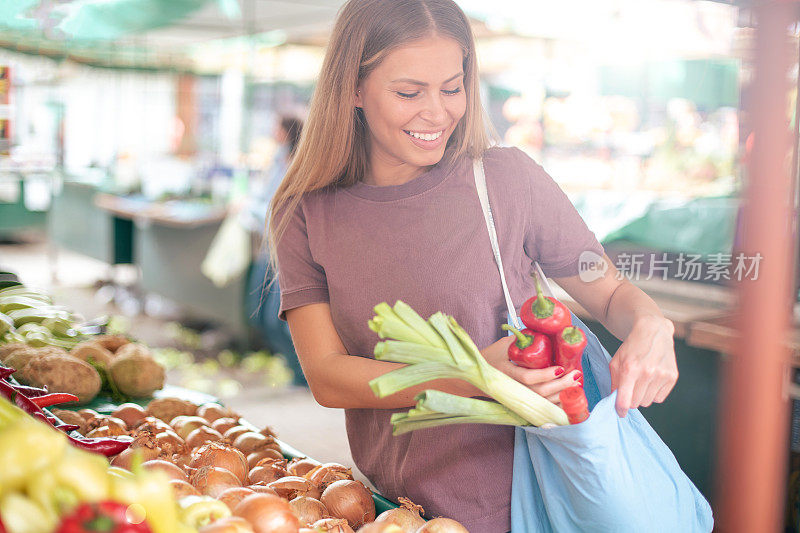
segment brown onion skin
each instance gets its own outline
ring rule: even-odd
[[[170,426],[182,439],[187,439],[189,434],[199,427],[210,427],[210,424],[204,419],[200,417],[183,415],[177,417],[171,421]]]
[[[264,436],[255,432],[248,432],[240,435],[233,441],[233,445],[247,455],[266,448],[279,449],[279,447],[273,438]]]
[[[319,500],[321,497],[321,491],[318,486],[306,479],[296,476],[287,476],[266,485],[277,492],[280,497],[291,500],[299,496],[307,496]]]
[[[148,431],[154,434],[160,433],[162,431],[168,430],[172,431],[172,427],[170,425],[163,421],[154,417],[146,417],[142,419],[136,427],[136,432]]]
[[[267,484],[280,479],[289,475],[287,471],[281,466],[280,462],[262,464],[251,469],[249,473],[249,478],[251,483],[262,483]]]
[[[201,494],[192,485],[185,481],[175,480],[177,479],[173,479],[169,481],[169,482],[176,500],[177,501],[186,496],[195,495],[193,496],[198,496]]]
[[[239,425],[237,420],[233,418],[219,418],[211,423],[211,427],[217,431],[224,435],[224,433],[230,429]]]
[[[208,427],[199,427],[191,432],[186,439],[186,444],[191,450],[200,447],[208,442],[217,442],[223,440],[223,436],[218,432]]]
[[[440,517],[427,522],[421,527],[414,533],[469,533],[467,529],[457,521],[448,518]]]
[[[120,405],[111,415],[123,421],[126,425],[128,429],[132,429],[147,416],[145,410],[137,404],[129,402]]]
[[[161,459],[153,459],[143,463],[142,467],[148,470],[159,471],[164,472],[170,479],[187,482],[188,478],[184,471],[176,465],[168,461]]]
[[[274,496],[279,497],[278,493],[274,490],[270,488],[265,485],[259,484],[252,484],[247,487],[256,493],[263,494],[269,494]]]
[[[353,480],[352,471],[343,465],[336,463],[326,463],[321,465],[316,469],[309,472],[304,476],[322,488],[323,490],[335,481],[344,480]]]
[[[352,528],[357,529],[366,523],[374,521],[376,513],[371,491],[362,482],[351,480],[340,480],[329,485],[323,493],[320,500],[327,508],[332,516],[345,519]]]
[[[290,474],[303,477],[310,471],[320,465],[320,463],[312,459],[305,457],[301,458],[293,458],[288,464],[287,469]]]
[[[240,424],[231,428],[225,432],[223,434],[226,439],[232,442],[234,442],[238,436],[244,433],[250,432],[253,430],[249,428]]]
[[[376,518],[374,523],[379,523],[392,524],[398,526],[404,531],[413,533],[425,524],[425,520],[417,513],[403,508],[396,508],[385,511]]]
[[[124,435],[128,434],[128,427],[126,423],[122,420],[114,416],[110,416],[105,419],[105,424],[109,427],[112,432],[112,435]]]
[[[321,530],[327,533],[354,533],[353,528],[351,528],[347,521],[343,519],[327,518],[318,521],[312,524],[312,528],[317,531]]]
[[[190,482],[201,494],[217,498],[221,493],[230,488],[242,486],[234,474],[224,469],[210,466],[206,466],[196,470],[191,476]]]
[[[259,433],[265,436],[270,437],[277,438],[277,434],[276,433],[271,427],[267,426],[265,427],[259,431]]]
[[[247,459],[248,467],[252,469],[258,465],[258,463],[264,460],[283,460],[283,455],[279,452],[271,448],[266,449],[257,451],[247,455]]]
[[[368,523],[358,529],[358,533],[414,533],[416,529],[406,529],[394,523],[388,522],[380,522],[377,521]]]
[[[135,453],[138,452],[141,454],[142,460],[144,462],[158,458],[160,454],[160,448],[142,447],[135,447],[133,445],[114,457],[111,461],[111,466],[115,466],[130,470]]]
[[[232,414],[229,410],[218,404],[214,403],[206,403],[197,408],[197,415],[207,420],[209,424],[218,419],[228,417]]]
[[[222,493],[216,498],[224,503],[233,511],[236,506],[241,500],[250,495],[256,493],[250,487],[232,487],[222,492]]]
[[[246,519],[253,527],[255,533],[298,533],[300,525],[298,520],[289,507],[288,502],[276,496],[265,494],[254,494],[243,499],[234,510],[234,515]]]
[[[246,458],[240,451],[233,447],[219,442],[209,442],[194,451],[189,466],[191,468],[199,468],[203,466],[214,466],[226,469],[235,475],[239,480],[241,484],[248,484],[248,470]]]
[[[185,441],[173,431],[165,430],[155,435],[155,438],[159,446],[168,456],[185,454],[188,450]]]
[[[216,520],[212,523],[202,527],[198,531],[198,533],[254,533],[252,526],[244,519],[239,517],[231,516]]]
[[[328,516],[328,512],[324,505],[319,500],[304,496],[299,496],[289,502],[289,506],[300,521],[301,525],[308,526],[321,519]]]

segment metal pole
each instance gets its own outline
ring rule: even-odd
[[[787,102],[790,52],[788,29],[794,18],[796,6],[793,2],[762,1],[755,2],[756,28],[755,72],[752,97],[746,113],[754,126],[755,140],[743,206],[741,252],[747,257],[763,256],[757,277],[747,275],[738,285],[739,304],[738,329],[741,337],[725,369],[726,379],[721,409],[720,464],[718,480],[717,532],[778,532],[783,530],[782,523],[786,489],[786,461],[788,449],[788,411],[787,388],[788,352],[786,343],[790,318],[792,283],[790,279],[795,255],[791,228],[793,200],[789,169],[791,158]]]

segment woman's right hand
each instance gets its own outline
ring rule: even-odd
[[[485,359],[495,368],[530,388],[530,389],[552,402],[561,405],[558,396],[561,391],[582,382],[583,378],[582,373],[577,370],[564,374],[564,368],[559,366],[553,366],[542,369],[529,369],[518,366],[508,359],[508,347],[517,339],[512,335],[503,338],[480,351]]]

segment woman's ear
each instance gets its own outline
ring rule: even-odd
[[[363,107],[363,100],[361,92],[361,89],[357,89],[356,93],[354,97],[354,106],[357,107]]]

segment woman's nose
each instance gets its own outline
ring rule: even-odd
[[[432,94],[426,99],[425,108],[421,114],[422,118],[436,125],[441,125],[444,121],[446,117],[446,109],[441,95],[437,91],[437,93]]]

